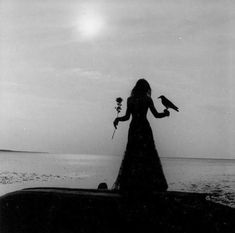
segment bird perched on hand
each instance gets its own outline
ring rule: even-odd
[[[161,96],[157,97],[161,99],[162,103],[166,108],[166,109],[171,108],[178,112],[179,111],[178,108],[179,107],[177,107],[169,100],[164,96],[162,94]]]

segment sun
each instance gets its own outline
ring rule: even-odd
[[[87,13],[78,19],[78,30],[80,34],[83,38],[90,39],[98,36],[101,35],[102,31],[104,28],[104,21],[102,17],[100,15],[92,13]]]

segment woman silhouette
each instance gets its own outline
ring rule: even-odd
[[[117,117],[113,122],[115,129],[120,121],[127,121],[132,115],[132,120],[130,124],[128,136],[128,141],[124,157],[122,161],[118,176],[113,186],[114,189],[122,192],[136,192],[147,193],[155,191],[165,191],[168,187],[157,151],[155,147],[152,131],[149,123],[147,119],[147,112],[149,108],[155,118],[162,118],[171,115],[167,109],[162,113],[158,113],[154,106],[153,100],[151,98],[151,88],[148,82],[144,79],[139,79],[131,92],[131,96],[127,100],[127,107],[126,114],[122,117]]]

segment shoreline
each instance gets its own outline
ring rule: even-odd
[[[30,153],[35,154],[33,153],[41,154],[39,153],[43,154],[46,153],[44,154],[49,154],[49,152],[45,152],[33,151],[28,151],[14,150],[4,149],[0,149],[0,152],[9,153]]]
[[[0,149],[0,152],[19,153],[29,153],[48,154],[57,155],[55,154],[62,155],[60,154],[69,155],[85,155],[102,156],[111,156],[118,157],[121,155],[117,155],[101,154],[86,154],[74,153],[54,152],[36,151],[30,151],[18,150],[4,149]],[[158,156],[162,159],[172,159],[181,160],[179,159],[188,160],[209,160],[226,161],[231,161],[231,160],[235,161],[235,159],[233,158],[226,158],[208,157],[202,157],[198,156],[198,157],[178,156]]]

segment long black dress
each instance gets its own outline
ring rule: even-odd
[[[142,192],[165,191],[168,187],[167,182],[165,178],[160,160],[154,142],[152,131],[149,123],[146,117],[149,106],[152,100],[150,97],[143,97],[139,98],[133,97],[129,97],[128,102],[129,110],[132,116],[132,120],[130,124],[128,136],[128,141],[125,153],[121,165],[118,176],[113,186],[114,190],[126,192]]]

